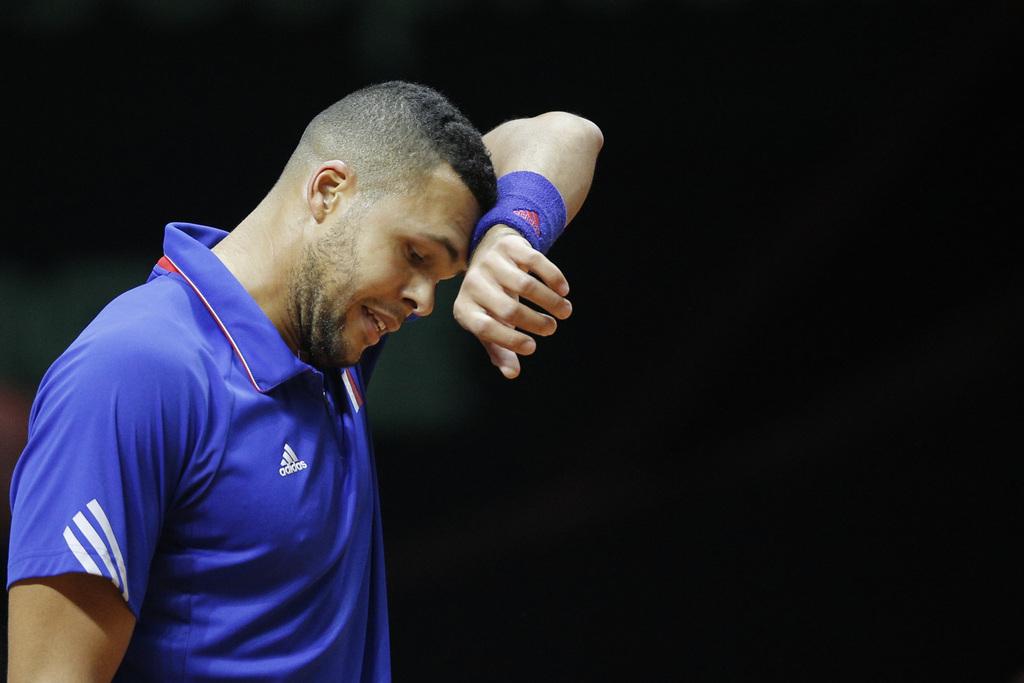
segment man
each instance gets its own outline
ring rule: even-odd
[[[560,111],[507,122],[482,136],[440,93],[420,85],[391,81],[354,92],[312,119],[278,181],[261,203],[230,233],[190,224],[168,225],[163,253],[147,283],[113,300],[45,374],[32,410],[29,439],[13,476],[9,577],[9,680],[388,681],[390,661],[379,503],[363,395],[383,339],[409,318],[431,314],[437,282],[467,270],[453,311],[460,324],[479,338],[495,366],[509,379],[520,373],[519,356],[536,350],[532,334],[549,335],[571,313],[566,279],[543,253],[580,208],[588,191],[603,136],[590,121]]]

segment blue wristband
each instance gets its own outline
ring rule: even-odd
[[[497,181],[498,197],[497,203],[477,223],[472,236],[469,249],[470,256],[488,229],[499,223],[507,225],[521,233],[535,249],[546,254],[565,228],[566,222],[566,206],[556,187],[542,175],[529,171],[516,171],[503,176]]]

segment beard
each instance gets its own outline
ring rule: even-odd
[[[355,365],[361,356],[361,350],[355,350],[345,337],[346,315],[351,306],[354,292],[353,275],[359,271],[352,217],[341,218],[318,240],[307,246],[297,271],[292,278],[291,299],[293,314],[297,321],[299,358],[320,370]]]

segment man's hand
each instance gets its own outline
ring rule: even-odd
[[[534,249],[524,237],[508,226],[497,224],[490,228],[475,249],[454,306],[454,315],[459,324],[478,337],[494,364],[508,380],[517,377],[521,369],[519,355],[531,355],[536,349],[536,342],[529,334],[548,336],[555,332],[558,320],[567,319],[573,310],[568,299],[569,285],[561,271],[542,253]],[[500,178],[515,171],[530,171],[538,174],[554,185],[565,204],[566,225],[577,215],[590,189],[597,157],[604,141],[602,132],[593,122],[572,113],[552,111],[537,116],[506,121],[483,136],[484,143],[491,155],[496,176]],[[533,309],[520,299],[533,303],[547,313]]]
[[[557,328],[557,319],[564,320],[571,314],[572,307],[567,298],[570,286],[561,271],[543,254],[535,249],[516,231],[506,226],[496,225],[488,231],[476,249],[455,301],[453,312],[458,323],[481,341],[493,363],[508,380],[517,377],[521,369],[519,355],[531,355],[536,349],[536,342],[528,333],[549,337]],[[524,304],[520,298],[534,303],[547,314]]]

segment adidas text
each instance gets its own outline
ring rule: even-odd
[[[307,465],[305,461],[299,459],[292,448],[286,443],[284,446],[284,450],[280,464],[279,473],[282,477],[307,469]]]
[[[281,477],[303,470],[307,468],[307,465],[305,461],[300,461],[296,463],[290,463],[287,465],[280,468],[279,473]]]

